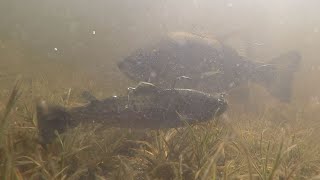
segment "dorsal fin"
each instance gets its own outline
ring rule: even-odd
[[[151,83],[145,82],[141,82],[134,88],[130,88],[132,93],[136,95],[143,94],[147,94],[159,92],[160,89],[158,87]]]
[[[204,44],[209,45],[217,49],[221,49],[222,47],[220,42],[214,38],[209,38],[205,36],[203,36],[193,33],[186,32],[182,32],[178,31],[179,32],[174,32],[168,33],[168,37],[175,43],[181,45],[183,45],[187,43],[188,42],[196,42],[200,44]]]
[[[172,85],[171,88],[172,89],[174,89],[177,82],[178,81],[186,79],[188,80],[192,80],[193,79],[187,76],[180,76],[178,77],[174,80]]]

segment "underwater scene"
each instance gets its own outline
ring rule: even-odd
[[[314,0],[162,0],[155,1],[141,0],[75,0],[35,1],[2,0],[0,6],[0,178],[6,180],[40,179],[77,180],[218,180],[289,180],[320,179],[320,12],[320,1]]]

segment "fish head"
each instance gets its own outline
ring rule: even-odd
[[[212,115],[212,117],[217,117],[224,113],[228,108],[228,103],[225,97],[225,94],[221,93],[217,94],[214,95],[210,94],[206,94],[207,98],[207,101],[203,102],[206,103],[202,106],[207,107],[206,110],[207,111],[211,113],[208,113]]]
[[[117,65],[120,71],[125,74],[128,78],[135,81],[139,81],[152,82],[152,78],[156,77],[155,76],[155,73],[151,66],[150,61],[152,58],[149,51],[147,50],[142,49],[138,49],[138,50],[134,52],[130,55],[125,58],[121,61],[117,63]]]
[[[213,119],[211,118],[217,117],[224,113],[227,109],[228,107],[228,103],[224,95],[219,93],[214,94],[210,94],[194,90],[188,89],[184,89],[186,90],[180,90],[180,94],[182,94],[183,104],[179,110],[178,113],[192,120],[201,121],[207,121]]]
[[[218,108],[215,113],[216,116],[219,116],[225,112],[228,108],[228,102],[226,98],[225,99],[226,94],[222,93],[218,95],[219,96],[214,99],[217,99],[218,103]]]

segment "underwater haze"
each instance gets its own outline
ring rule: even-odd
[[[146,0],[31,0],[27,1],[9,0],[1,0],[0,6],[0,155],[0,175],[5,179],[179,179],[307,179],[320,177],[320,148],[319,144],[320,116],[320,1],[316,0],[161,0],[154,1]],[[293,73],[290,102],[283,102],[271,95],[262,84],[249,82],[249,94],[243,93],[240,87],[233,93],[227,93],[228,108],[221,119],[194,126],[189,125],[180,129],[137,130],[128,128],[109,128],[88,127],[81,125],[56,138],[53,143],[44,147],[39,142],[35,103],[41,99],[65,108],[80,106],[88,102],[81,94],[86,90],[98,99],[126,95],[129,87],[135,87],[138,82],[129,77],[120,69],[118,64],[141,48],[149,47],[173,32],[184,32],[219,41],[234,49],[241,56],[251,61],[267,64],[280,55],[292,51],[298,52],[301,57],[298,69]]]

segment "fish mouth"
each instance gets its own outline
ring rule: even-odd
[[[220,96],[219,100],[218,98],[219,106],[216,112],[215,111],[215,116],[219,116],[226,112],[229,106],[229,104],[227,100],[223,97],[223,94],[221,98]]]

